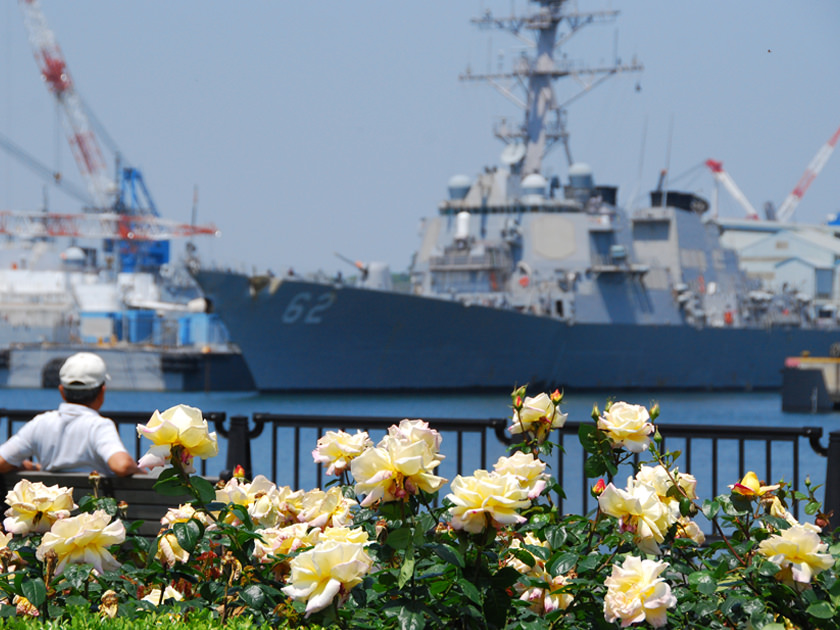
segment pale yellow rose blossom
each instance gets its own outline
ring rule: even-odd
[[[651,440],[650,436],[655,430],[654,426],[650,421],[648,410],[643,406],[630,404],[623,402],[615,402],[610,405],[599,418],[597,424],[598,428],[606,434],[614,449],[623,448],[635,453],[641,453],[647,449]]]
[[[111,546],[125,541],[126,534],[124,524],[118,519],[112,522],[109,515],[104,510],[98,510],[92,513],[86,513],[56,521],[49,532],[45,533],[36,552],[37,558],[43,561],[47,552],[51,550],[57,554],[58,560],[56,575],[60,575],[68,564],[92,564],[97,573],[118,569],[120,564],[107,549]]]
[[[520,410],[514,409],[511,425],[508,429],[511,434],[527,433],[531,435],[541,443],[545,440],[552,429],[561,428],[565,424],[568,414],[561,413],[549,395],[544,392],[535,397],[525,397]]]
[[[446,458],[438,453],[442,442],[442,437],[439,432],[431,428],[427,422],[418,419],[416,420],[403,419],[399,425],[392,425],[388,430],[388,434],[396,438],[409,443],[420,441],[424,442],[428,447],[431,452],[435,453],[440,460]]]
[[[175,508],[170,508],[161,520],[161,524],[169,528],[176,523],[185,523],[191,520],[196,520],[206,527],[213,527],[214,523],[210,515],[203,511],[197,511],[191,504],[182,504]]]
[[[517,478],[522,488],[526,490],[528,498],[532,500],[540,496],[547,483],[549,476],[545,474],[546,464],[533,455],[522,451],[518,451],[509,457],[500,457],[494,466],[494,471],[500,474],[511,474]]]
[[[5,512],[6,518],[3,523],[5,531],[17,534],[26,534],[34,532],[47,532],[56,521],[70,516],[71,511],[77,507],[73,500],[72,489],[61,487],[57,485],[47,486],[41,482],[32,482],[26,479],[22,479],[6,494],[6,503],[10,508]]]
[[[370,440],[368,432],[358,431],[352,435],[342,431],[328,431],[325,435],[318,439],[316,447],[312,452],[313,460],[317,463],[328,466],[325,474],[339,476],[349,469],[350,462],[368,448],[372,447],[374,443]]]
[[[445,482],[444,478],[434,475],[432,471],[440,464],[443,458],[436,450],[430,447],[429,441],[434,437],[427,433],[419,439],[410,442],[403,434],[389,434],[383,437],[376,447],[367,449],[364,453],[351,462],[351,472],[356,481],[355,490],[358,495],[366,495],[361,504],[364,508],[380,501],[387,502],[397,500],[405,500],[410,495],[415,495],[422,491],[430,493],[436,492]]]
[[[696,522],[684,516],[680,516],[677,522],[677,526],[675,536],[679,538],[689,539],[700,545],[704,544],[705,540],[705,535]]]
[[[748,497],[760,497],[779,488],[779,484],[766,486],[761,485],[755,472],[749,470],[739,483],[729,485],[729,488],[735,493]]]
[[[832,554],[826,553],[828,545],[821,540],[817,532],[812,528],[796,524],[762,541],[758,547],[758,552],[783,569],[776,577],[787,583],[795,582],[808,585],[814,575],[832,567],[835,563]]]
[[[529,603],[531,609],[538,614],[547,614],[557,610],[565,610],[572,602],[574,598],[572,594],[563,591],[562,587],[568,584],[568,578],[564,576],[553,576],[547,571],[544,561],[537,556],[533,556],[535,565],[531,566],[511,554],[503,563],[507,566],[511,566],[524,576],[527,581],[519,581],[513,586],[521,600]],[[549,544],[537,538],[532,532],[527,532],[523,540],[514,539],[510,547],[511,552],[524,547],[524,545],[542,547],[550,550]],[[536,580],[544,582],[542,586],[533,585]]]
[[[174,533],[167,533],[160,537],[158,541],[158,548],[155,558],[159,560],[164,567],[171,568],[178,562],[185,563],[189,561],[190,553],[183,549],[180,545]]]
[[[252,482],[248,483],[236,478],[230,479],[223,487],[216,490],[216,502],[228,504],[233,503],[246,508],[253,523],[258,527],[266,528],[273,527],[280,527],[296,521],[303,492],[299,491],[292,492],[288,486],[279,487],[263,475],[258,475]],[[237,525],[241,522],[230,512],[224,519],[230,524]]]
[[[677,602],[669,586],[660,575],[669,565],[665,562],[650,560],[629,555],[621,565],[613,565],[612,574],[605,579],[607,590],[604,600],[604,615],[607,622],[621,621],[621,627],[626,627],[632,624],[647,621],[652,627],[661,627],[667,624],[667,609],[675,607]]]
[[[517,478],[511,475],[504,475],[477,469],[472,476],[456,476],[451,485],[451,493],[445,497],[454,504],[449,509],[452,527],[457,530],[464,530],[471,533],[480,533],[489,525],[495,528],[521,523],[527,520],[516,511],[530,506],[526,491],[521,487]]]
[[[205,459],[217,455],[218,449],[216,433],[208,431],[208,424],[199,409],[185,405],[178,405],[161,412],[156,410],[146,425],[137,425],[138,436],[149,438],[153,444],[145,455],[138,462],[138,466],[151,468],[164,466],[170,460],[172,446],[181,446],[184,469],[193,473],[192,460],[195,456]]]
[[[366,531],[360,527],[355,528],[343,527],[326,527],[320,534],[319,541],[334,540],[340,542],[349,542],[361,544],[365,544],[369,542],[369,537]]]
[[[340,542],[330,540],[318,544],[313,548],[298,555],[290,561],[291,572],[288,585],[282,589],[285,594],[294,599],[306,601],[306,616],[329,606],[337,596],[338,604],[343,603],[349,595],[350,590],[361,582],[369,571],[373,563],[363,544]]]
[[[142,598],[142,601],[146,601],[151,603],[156,606],[166,602],[168,600],[172,600],[179,601],[183,600],[183,596],[184,595],[168,584],[163,591],[163,598],[161,601],[161,590],[158,588],[153,588],[147,595]]]
[[[353,519],[352,508],[358,504],[355,500],[345,497],[340,487],[334,486],[327,491],[316,489],[307,492],[303,495],[301,508],[297,516],[298,520],[306,523],[311,527],[317,528],[334,527],[341,527],[351,524]]]
[[[298,523],[278,528],[270,528],[257,530],[261,538],[255,539],[254,556],[260,563],[266,563],[272,560],[271,556],[286,556],[301,548],[315,545],[319,540],[321,534],[320,530],[315,529],[311,530],[305,523]]]
[[[597,498],[601,511],[620,520],[620,526],[623,531],[633,531],[638,548],[646,553],[659,554],[659,548],[657,543],[661,543],[670,526],[676,522],[677,516],[660,499],[654,488],[646,484],[638,482],[631,477],[626,490],[618,489],[611,482]]]

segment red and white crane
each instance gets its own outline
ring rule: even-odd
[[[759,219],[758,213],[728,173],[723,168],[722,162],[709,159],[704,163],[711,171],[716,181],[724,185],[732,196],[744,209],[749,219]]]
[[[54,34],[47,24],[38,0],[19,0],[30,43],[43,79],[61,107],[66,130],[73,154],[97,210],[104,211],[113,207],[119,187],[109,173],[96,136],[84,111],[80,97],[76,91],[65,60]]]
[[[793,215],[800,201],[809,187],[825,165],[833,152],[837,143],[840,138],[840,126],[831,137],[819,150],[808,166],[793,190],[783,202],[778,210],[778,220],[784,222],[788,221]]]

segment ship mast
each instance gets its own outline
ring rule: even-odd
[[[477,80],[489,83],[526,113],[522,127],[510,127],[504,120],[495,127],[494,134],[512,149],[509,153],[511,166],[521,164],[522,175],[541,172],[543,157],[559,143],[563,145],[569,166],[573,162],[565,120],[567,106],[585,93],[619,73],[640,71],[644,68],[635,59],[629,64],[621,64],[617,59],[613,65],[598,67],[587,66],[571,60],[555,61],[555,52],[582,28],[587,25],[613,21],[619,12],[614,10],[583,12],[565,8],[569,0],[531,0],[540,5],[539,9],[526,16],[495,17],[488,9],[484,15],[471,21],[481,28],[493,28],[508,31],[533,49],[532,56],[524,53],[518,58],[510,72],[475,74],[469,69],[459,78],[466,81]],[[560,103],[552,88],[554,80],[572,77],[581,86],[579,90]],[[563,22],[569,32],[557,33]],[[526,30],[532,32],[531,38],[525,35]],[[524,98],[518,94],[522,91],[526,92]]]

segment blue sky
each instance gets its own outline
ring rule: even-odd
[[[497,164],[502,145],[491,134],[492,123],[502,116],[517,117],[517,110],[489,86],[458,82],[460,72],[487,70],[501,52],[517,54],[520,44],[502,32],[481,32],[468,21],[490,7],[500,15],[527,4],[521,0],[426,0],[419,2],[322,0],[318,2],[256,0],[246,3],[199,0],[126,2],[42,0],[43,11],[63,50],[77,89],[130,163],[140,168],[164,217],[189,222],[194,186],[199,188],[199,221],[217,225],[222,237],[198,241],[205,262],[247,270],[349,271],[334,252],[356,259],[387,261],[395,271],[405,269],[417,244],[419,219],[435,212],[452,174],[474,175],[486,166]],[[797,3],[779,0],[615,0],[597,3],[580,0],[579,9],[611,7],[622,11],[615,23],[585,28],[566,51],[595,63],[637,56],[646,70],[609,81],[568,108],[573,157],[592,165],[597,183],[618,185],[621,204],[655,186],[659,171],[669,165],[675,187],[711,196],[715,182],[699,165],[707,158],[718,158],[755,206],[783,201],[819,148],[840,125],[840,1],[819,0]],[[39,159],[82,184],[57,120],[54,102],[39,79],[16,0],[1,0],[0,15],[0,131]],[[42,206],[42,183],[14,159],[0,152],[0,208],[36,210]],[[840,155],[834,155],[797,210],[798,222],[822,222],[827,214],[840,211]],[[73,212],[79,209],[77,201],[54,190],[49,193],[51,210]],[[548,174],[566,175],[560,150],[546,160]],[[722,192],[722,215],[741,218],[743,211]]]

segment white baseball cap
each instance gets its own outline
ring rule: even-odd
[[[93,389],[101,385],[110,378],[106,371],[105,362],[97,355],[85,352],[79,352],[66,359],[59,372],[60,383],[66,389]]]

